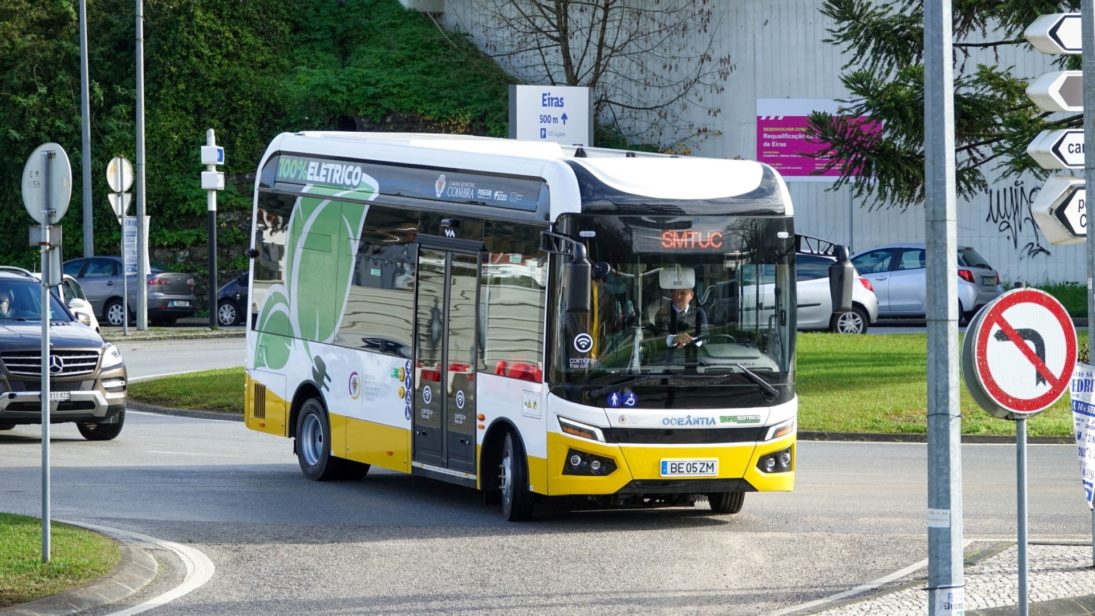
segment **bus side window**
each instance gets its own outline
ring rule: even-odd
[[[408,220],[409,213],[374,205],[368,213],[360,239],[345,308],[335,342],[339,346],[397,356],[408,359],[412,358],[413,322],[417,253],[417,245],[412,240],[393,243],[393,239],[413,239],[413,235],[404,233],[407,228],[413,229],[417,222]]]
[[[489,251],[483,263],[480,296],[481,344],[479,369],[497,375],[536,382],[543,381],[543,363],[544,317],[546,273],[546,255],[539,250],[539,230],[518,224],[488,221],[487,247]]]

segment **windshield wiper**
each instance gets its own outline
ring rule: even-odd
[[[739,369],[752,381],[756,384],[767,394],[771,397],[775,397],[778,396],[778,390],[769,383],[762,377],[740,363],[733,364]]]

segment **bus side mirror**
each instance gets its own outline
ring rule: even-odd
[[[587,313],[591,311],[591,288],[592,266],[586,255],[585,246],[575,243],[571,257],[566,266],[567,300],[566,310],[571,313]]]
[[[849,312],[852,308],[852,299],[855,270],[849,259],[847,248],[843,246],[836,246],[836,261],[829,266],[829,281],[832,304],[834,313]]]

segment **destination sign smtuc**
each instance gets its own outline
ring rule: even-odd
[[[667,230],[661,234],[661,244],[664,249],[709,250],[721,250],[724,245],[724,237],[722,231],[710,231],[688,230],[679,231]]]

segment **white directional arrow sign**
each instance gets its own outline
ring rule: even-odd
[[[1026,90],[1026,94],[1041,110],[1049,112],[1083,112],[1082,71],[1058,71],[1044,74],[1029,85]]]
[[[1064,245],[1084,242],[1086,237],[1086,228],[1087,218],[1085,200],[1085,186],[1083,178],[1068,176],[1052,176],[1047,181],[1030,207],[1032,217],[1049,242],[1055,245]]]
[[[1080,169],[1084,167],[1084,135],[1082,129],[1060,129],[1062,130],[1043,131],[1031,142],[1027,149],[1027,153],[1044,169]]]
[[[1025,37],[1036,49],[1049,54],[1080,54],[1082,50],[1081,17],[1080,13],[1059,13],[1039,16],[1024,32]]]

